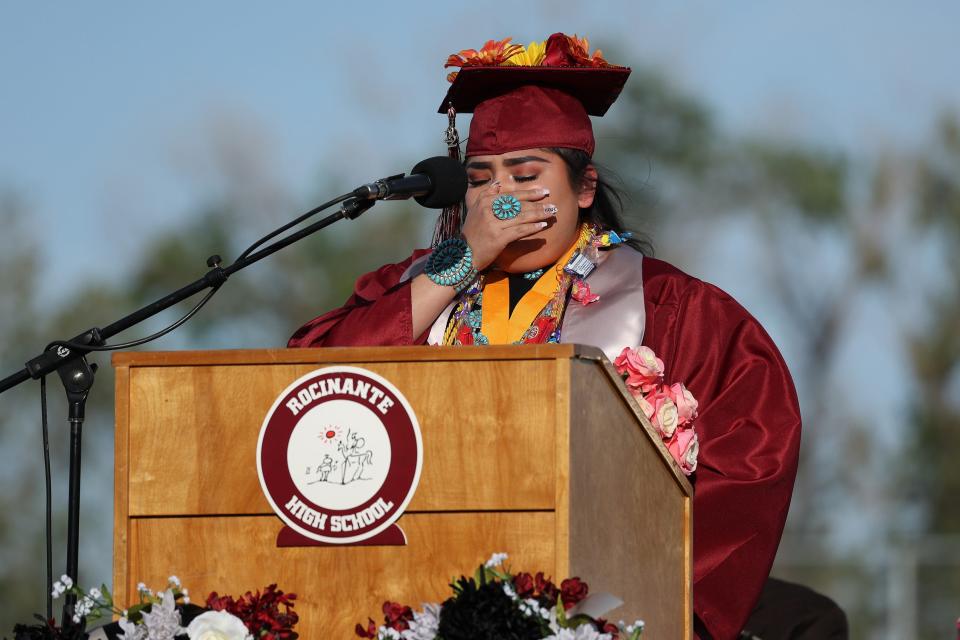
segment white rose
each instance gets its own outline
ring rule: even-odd
[[[699,450],[699,445],[697,437],[695,433],[694,436],[687,448],[685,453],[682,467],[690,470],[691,474],[696,469]]]
[[[664,439],[668,439],[672,437],[676,429],[678,423],[679,415],[677,407],[673,400],[667,398],[658,403],[654,424],[658,429],[661,435]]]
[[[654,351],[648,347],[642,346],[637,348],[637,353],[644,365],[652,372],[659,375],[663,375],[663,362],[656,356]]]
[[[187,628],[187,634],[190,640],[247,640],[252,637],[243,622],[235,616],[225,611],[208,611],[193,619]]]

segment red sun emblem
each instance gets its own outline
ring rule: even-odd
[[[318,437],[326,444],[334,443],[342,434],[342,429],[337,425],[328,425],[325,429],[318,434]]]

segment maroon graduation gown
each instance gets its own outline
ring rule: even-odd
[[[700,444],[698,468],[694,476],[694,609],[701,638],[735,639],[754,606],[774,559],[786,517],[797,468],[800,433],[799,408],[791,377],[775,345],[757,321],[726,293],[659,260],[644,258],[642,264],[643,296],[646,316],[642,342],[663,359],[667,383],[683,382],[700,402],[696,427]],[[413,337],[409,281],[400,282],[411,262],[427,252],[419,251],[402,263],[387,265],[360,278],[347,304],[315,319],[300,328],[288,342],[291,347],[425,344],[427,333]]]

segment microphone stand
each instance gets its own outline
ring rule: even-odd
[[[177,290],[102,328],[90,328],[69,341],[53,341],[44,352],[28,361],[22,369],[0,381],[0,394],[30,379],[38,379],[55,371],[59,374],[68,398],[68,419],[70,426],[70,456],[68,502],[68,521],[66,573],[78,586],[79,515],[80,511],[81,439],[86,400],[94,382],[97,365],[88,363],[86,355],[93,351],[112,350],[105,342],[115,335],[206,289],[218,289],[233,274],[343,218],[355,219],[375,204],[377,200],[357,197],[347,194],[308,213],[265,237],[269,239],[309,216],[341,201],[340,210],[252,253],[243,255],[230,265],[222,268],[220,255],[208,257],[207,266],[211,268],[204,276]],[[76,595],[66,594],[62,623],[71,617],[76,603]],[[165,331],[152,337],[160,337]],[[181,322],[189,318],[189,314]]]

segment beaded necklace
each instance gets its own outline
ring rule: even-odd
[[[523,278],[527,280],[531,280],[535,281],[539,279],[545,271],[544,267],[536,270],[529,272],[523,274]]]

